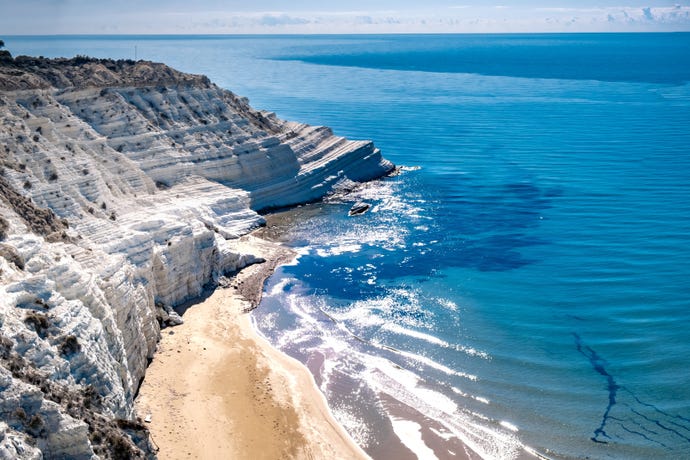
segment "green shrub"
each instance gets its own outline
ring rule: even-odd
[[[60,354],[66,357],[70,356],[81,351],[81,347],[76,336],[72,335],[68,335],[63,338],[62,342],[59,347]]]
[[[19,253],[16,248],[6,244],[0,244],[0,257],[4,258],[9,262],[14,264],[19,270],[24,270],[25,266],[25,262],[23,258]]]
[[[35,437],[45,437],[47,433],[46,434],[45,424],[42,417],[38,414],[34,414],[29,421],[27,425],[27,433]]]
[[[12,415],[17,419],[21,421],[25,421],[27,419],[27,415],[25,411],[21,406],[14,411]]]
[[[101,397],[93,385],[88,385],[83,388],[82,392],[83,404],[84,408],[100,407],[101,403]]]
[[[45,337],[46,331],[50,328],[50,324],[48,316],[46,314],[33,311],[29,311],[24,320],[25,324],[32,327],[40,337]]]
[[[4,335],[0,333],[0,359],[7,359],[10,355],[13,346],[13,342],[9,338]]]
[[[9,223],[3,216],[0,216],[0,241],[6,239],[8,235]]]

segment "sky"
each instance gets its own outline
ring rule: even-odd
[[[657,0],[564,0],[560,1],[526,0],[371,0],[328,1],[324,0],[108,0],[0,0],[0,35],[105,34],[254,34],[325,33],[483,33],[506,32],[555,32],[690,31],[690,0],[685,3]]]

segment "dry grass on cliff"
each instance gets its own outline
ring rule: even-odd
[[[14,378],[33,386],[42,393],[42,398],[60,405],[66,414],[87,424],[90,442],[94,451],[100,458],[117,460],[153,458],[153,449],[150,443],[148,430],[141,420],[125,420],[106,417],[100,413],[102,409],[101,397],[92,386],[71,386],[52,380],[49,373],[36,368],[32,363],[14,350],[14,342],[0,331],[0,365],[9,371]],[[14,429],[27,434],[30,441],[38,445],[49,435],[44,417],[30,403],[24,407],[18,407],[10,413],[2,414],[2,418]]]
[[[1,241],[7,238],[7,233],[9,228],[9,224],[7,220],[2,216],[0,214],[0,241]]]
[[[59,219],[52,210],[39,207],[31,199],[24,196],[15,190],[4,177],[0,176],[0,199],[3,199],[25,222],[32,232],[49,238],[46,239],[55,241],[67,239],[67,235],[65,231],[68,227],[67,221],[63,219]]]

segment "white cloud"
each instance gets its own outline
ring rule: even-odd
[[[290,16],[286,14],[277,15],[267,14],[262,16],[258,23],[260,26],[276,27],[288,25],[301,25],[308,24],[312,21],[306,18]]]
[[[581,7],[528,7],[515,4],[478,6],[464,3],[439,8],[419,6],[414,9],[367,11],[355,7],[350,11],[329,11],[323,10],[303,11],[288,10],[280,11],[252,11],[222,10],[218,1],[206,9],[189,10],[182,12],[164,11],[141,14],[130,10],[96,15],[77,10],[43,19],[30,15],[28,25],[12,15],[0,16],[0,30],[7,34],[34,34],[163,33],[231,34],[272,33],[409,33],[424,32],[435,33],[490,32],[628,31],[690,31],[690,6],[679,5],[660,7],[647,6]]]

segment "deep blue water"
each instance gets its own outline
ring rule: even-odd
[[[334,127],[336,134],[374,140],[389,160],[406,167],[399,176],[372,184],[352,196],[296,210],[299,221],[284,237],[302,254],[297,263],[283,268],[268,282],[262,306],[254,313],[258,327],[275,345],[310,365],[336,416],[375,458],[392,458],[390,440],[397,431],[411,448],[427,455],[422,440],[442,459],[458,449],[452,439],[457,437],[487,457],[512,458],[524,445],[553,458],[673,459],[690,457],[690,142],[690,34],[587,34],[581,35],[314,36],[310,37],[3,37],[11,52],[51,56],[82,54],[126,58],[138,57],[166,62],[182,70],[209,75],[213,81],[251,99],[255,107],[275,110],[281,117]],[[373,210],[354,219],[346,214],[355,199],[367,199]]]

